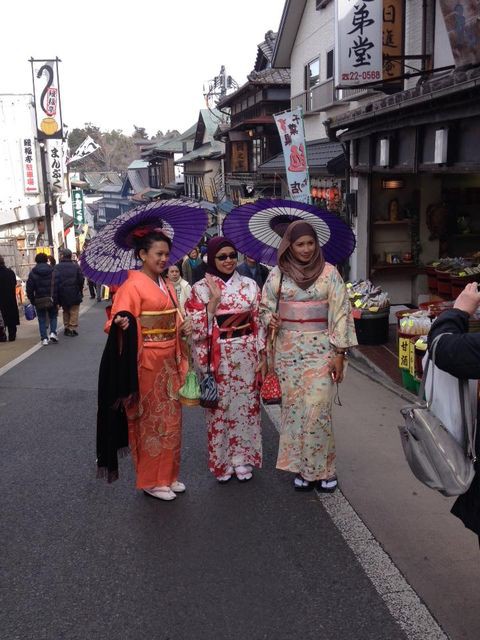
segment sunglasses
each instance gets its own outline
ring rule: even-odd
[[[220,261],[222,262],[227,260],[228,259],[233,260],[237,260],[238,258],[238,253],[236,252],[231,252],[233,253],[226,254],[222,254],[215,256],[215,259]]]

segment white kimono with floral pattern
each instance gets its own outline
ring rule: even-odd
[[[259,322],[260,289],[253,280],[235,272],[227,282],[212,275],[222,292],[215,316],[209,319],[205,308],[210,298],[210,291],[204,279],[196,283],[185,306],[187,315],[192,318],[192,353],[194,364],[200,379],[205,375],[207,369],[209,336],[213,338],[213,368],[218,387],[219,401],[218,409],[205,409],[208,429],[209,468],[216,477],[224,476],[230,467],[249,464],[255,467],[262,467],[262,448],[260,418],[260,401],[255,371],[259,360],[259,352],[265,348],[265,331]],[[216,316],[251,311],[252,334],[220,340]]]

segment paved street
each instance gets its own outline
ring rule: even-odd
[[[382,579],[393,579],[394,566],[376,582],[372,535],[364,543],[352,518],[358,519],[340,493],[320,499],[314,494],[294,494],[288,476],[274,470],[276,430],[266,415],[264,421],[265,467],[250,484],[217,485],[206,469],[206,438],[201,409],[185,410],[183,476],[189,491],[172,503],[157,502],[135,491],[130,459],[121,461],[121,479],[110,486],[95,479],[94,448],[97,369],[103,346],[103,305],[96,305],[80,318],[80,336],[41,349],[0,377],[0,404],[3,450],[1,471],[3,492],[1,526],[3,557],[1,638],[25,640],[92,639],[102,638],[139,640],[148,637],[160,640],[321,638],[327,640],[442,638],[420,601],[414,602],[408,585],[389,587]],[[397,442],[390,437],[393,426],[383,417],[385,430],[372,423],[369,412],[388,413],[387,402],[405,402],[353,370],[343,394],[342,423],[338,427],[342,487],[356,509],[416,588],[454,633],[451,638],[474,638],[474,583],[456,596],[469,606],[464,616],[451,608],[452,594],[458,591],[455,583],[472,564],[470,552],[476,544],[439,503],[434,492],[425,493],[411,478],[401,498],[397,482],[406,475]],[[447,568],[434,566],[439,551],[427,527],[437,528],[443,545],[446,533],[461,541],[462,553],[450,544]],[[430,634],[409,629],[417,604],[427,616]],[[372,406],[365,408],[365,424],[358,424],[355,400],[369,392]],[[387,458],[369,471],[364,460],[378,456],[382,447]],[[425,545],[431,545],[431,561],[418,567],[418,556],[425,556]],[[453,583],[441,609],[439,592],[453,577]],[[379,468],[390,469],[383,485],[378,482]],[[418,498],[413,507],[408,503],[412,484]],[[375,444],[367,447],[371,429],[378,432]],[[437,582],[428,588],[433,569]],[[394,505],[395,485],[401,501]],[[365,549],[372,555],[365,565]],[[421,534],[415,533],[415,517]],[[427,507],[426,522],[421,517]]]

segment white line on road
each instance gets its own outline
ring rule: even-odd
[[[42,344],[40,342],[16,358],[0,368],[0,377],[29,357],[38,350],[42,348]],[[86,303],[85,306],[81,307],[79,315],[81,316],[94,305]],[[59,331],[63,328],[63,324],[58,324],[57,331]]]
[[[448,636],[442,630],[425,605],[362,520],[352,507],[340,490],[332,494],[317,493],[318,498],[353,553],[377,592],[382,598],[394,619],[402,629],[409,640],[448,640]],[[280,423],[280,406],[263,406],[278,431]]]

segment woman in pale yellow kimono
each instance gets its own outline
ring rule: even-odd
[[[191,334],[190,321],[184,323],[177,309],[178,304],[173,285],[162,278],[168,260],[171,244],[169,238],[157,230],[147,234],[140,228],[138,238],[132,233],[137,257],[143,261],[143,269],[129,271],[127,279],[116,292],[110,318],[106,325],[107,332],[113,322],[125,331],[129,325],[129,318],[121,314],[126,311],[137,320],[139,397],[128,402],[125,407],[128,420],[129,444],[136,470],[136,486],[150,496],[163,500],[173,500],[177,493],[185,492],[185,486],[179,479],[181,436],[181,407],[178,397],[178,391],[184,382],[188,366],[188,361],[182,345],[181,334]]]
[[[347,349],[357,344],[350,304],[344,283],[336,268],[325,261],[314,229],[306,222],[296,221],[288,227],[278,250],[278,266],[273,269],[263,289],[261,315],[264,325],[276,333],[275,352],[275,367],[281,383],[282,393],[281,426],[277,468],[295,473],[294,488],[299,491],[308,491],[316,487],[322,491],[334,491],[337,486],[335,462],[335,446],[332,428],[332,407],[334,384],[342,382]],[[274,312],[280,299],[278,313]]]

